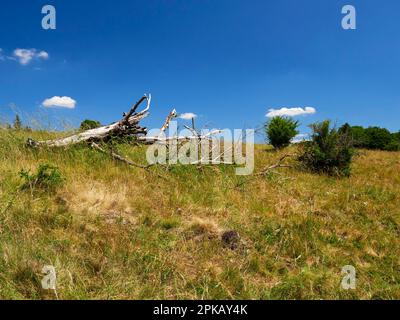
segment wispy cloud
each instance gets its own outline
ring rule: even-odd
[[[0,61],[4,61],[5,59],[4,55],[3,54],[3,50],[4,49],[0,48]]]
[[[184,114],[180,114],[179,117],[181,119],[186,120],[190,120],[198,117],[197,116],[197,115],[193,113],[182,113]]]
[[[289,108],[284,107],[280,109],[269,109],[267,114],[265,115],[270,118],[271,118],[279,116],[288,116],[292,117],[302,115],[316,114],[316,109],[312,107],[307,107],[303,108],[299,107]]]
[[[36,49],[15,49],[13,53],[13,58],[18,61],[21,65],[27,65],[33,60],[38,60],[43,59],[41,60],[46,60],[49,58],[49,54],[45,51],[40,51]]]
[[[70,97],[64,96],[62,97],[58,96],[54,96],[54,97],[47,99],[43,101],[42,105],[47,108],[51,108],[58,107],[63,108],[74,109],[76,105],[76,100],[75,100]]]

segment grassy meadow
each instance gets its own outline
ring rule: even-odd
[[[360,150],[353,163],[351,177],[339,179],[292,169],[279,169],[267,175],[250,178],[235,176],[234,168],[227,166],[197,166],[153,167],[150,171],[129,167],[85,146],[54,150],[40,150],[25,148],[25,142],[28,137],[37,139],[49,137],[50,133],[0,129],[0,299],[56,299],[55,293],[41,290],[42,269],[44,265],[53,265],[57,272],[57,294],[59,299],[400,299],[400,153]],[[59,167],[64,183],[53,190],[22,187],[24,181],[19,174],[22,169],[34,172],[40,164],[50,164]],[[277,161],[287,150],[277,151],[260,144],[256,149],[256,171]],[[357,269],[357,289],[344,291],[340,285],[342,279],[341,268],[351,264]],[[119,144],[116,149],[136,161],[144,163],[145,149]],[[234,248],[224,245],[220,236],[231,229],[240,235],[240,243]]]

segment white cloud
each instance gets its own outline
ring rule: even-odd
[[[189,120],[196,118],[197,118],[197,115],[193,113],[184,113],[179,116],[180,119]]]
[[[3,54],[3,50],[4,49],[0,48],[0,61],[4,61],[5,59],[4,55]]]
[[[39,58],[41,58],[47,60],[49,58],[49,54],[48,53],[44,51],[40,51],[37,56]]]
[[[21,65],[26,65],[30,63],[33,59],[41,59],[46,60],[49,58],[49,54],[47,52],[43,51],[39,51],[36,49],[15,49],[13,53],[13,57],[18,60]]]
[[[308,141],[310,138],[309,134],[299,134],[297,135],[293,138],[291,142],[294,143],[299,143],[304,141]]]
[[[47,99],[43,101],[42,105],[47,108],[58,107],[72,109],[74,109],[76,105],[76,101],[73,99],[69,97],[65,96],[62,97],[58,96],[54,96],[54,97]]]
[[[267,114],[266,115],[267,117],[272,118],[278,116],[288,116],[292,117],[301,115],[314,114],[316,113],[316,109],[312,107],[305,107],[304,109],[300,107],[290,108],[289,108],[283,107],[285,108],[277,109],[269,109]]]

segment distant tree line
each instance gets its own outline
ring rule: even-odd
[[[347,123],[340,127],[338,132],[349,135],[352,142],[352,145],[356,148],[362,148],[376,150],[396,151],[400,151],[400,131],[396,133],[391,133],[388,129],[377,127],[371,127],[365,128],[361,126],[351,126]]]
[[[352,126],[346,123],[337,130],[339,134],[348,136],[351,145],[355,148],[360,148],[376,150],[395,151],[400,151],[400,131],[396,133],[391,133],[388,129],[375,126],[366,128],[359,126]],[[267,141],[277,149],[280,149],[288,146],[293,138],[298,134],[298,130],[299,122],[293,120],[287,117],[275,117],[265,124],[265,129]]]

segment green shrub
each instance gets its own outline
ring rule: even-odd
[[[325,173],[330,175],[343,176],[349,176],[351,171],[351,164],[353,153],[352,144],[348,132],[344,131],[339,132],[334,128],[330,128],[330,121],[328,120],[321,123],[315,123],[310,126],[313,132],[311,141],[306,142],[303,147],[304,149],[302,155],[298,158],[306,168],[314,172]]]
[[[393,140],[394,140],[400,143],[400,131],[396,133],[391,134],[393,135],[392,136]]]
[[[341,127],[339,128],[338,132],[341,134],[348,134],[351,139],[352,145],[357,148],[368,148],[367,140],[367,135],[364,128],[361,126],[351,126],[347,123],[346,123]]]
[[[83,130],[88,130],[97,128],[101,126],[101,123],[99,121],[86,119],[82,123],[81,121],[80,129]]]
[[[370,127],[366,129],[365,128],[365,132],[367,137],[367,148],[371,149],[375,149],[384,150],[387,145],[392,142],[392,136],[389,130],[383,128],[375,127]]]
[[[359,148],[368,148],[368,137],[365,129],[361,126],[352,126],[350,131],[353,144],[354,147]]]
[[[385,150],[388,151],[400,151],[400,142],[394,139],[392,139],[392,141],[385,146]]]
[[[48,191],[53,191],[59,186],[63,184],[64,180],[58,168],[48,164],[40,164],[36,172],[32,173],[28,170],[21,169],[20,176],[24,181],[21,188],[30,188],[31,190],[38,189]]]
[[[274,146],[274,148],[279,149],[283,148],[289,145],[292,139],[299,133],[297,129],[299,125],[298,121],[293,120],[289,118],[285,117],[277,116],[279,117],[275,117],[265,124],[265,129],[267,137],[270,144]]]

